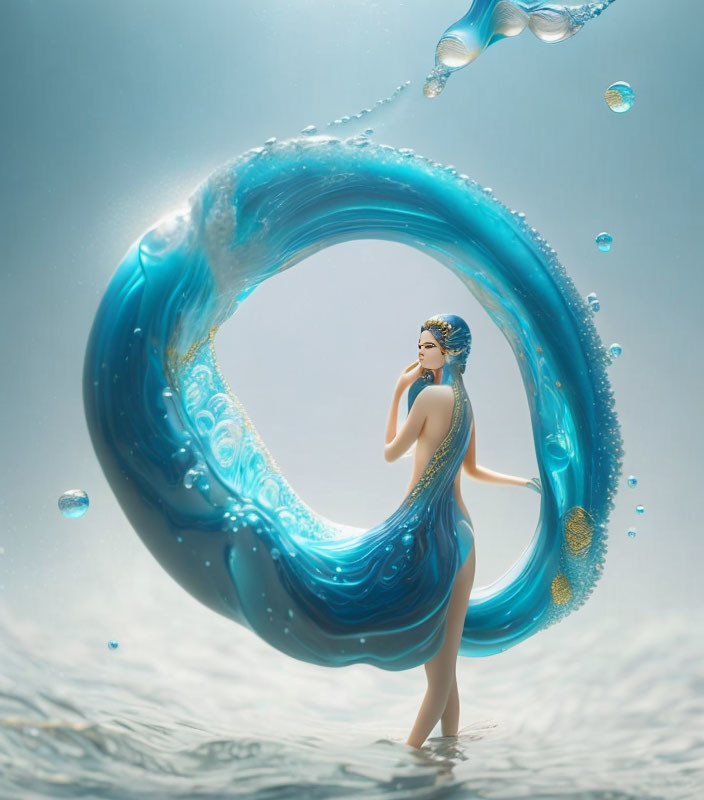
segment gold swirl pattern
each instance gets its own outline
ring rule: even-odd
[[[552,579],[551,590],[553,601],[559,605],[564,605],[569,601],[572,595],[572,592],[570,584],[567,578],[563,573],[559,573]]]
[[[579,506],[574,506],[567,513],[564,523],[564,533],[566,541],[570,551],[576,555],[581,555],[585,554],[591,545],[593,534],[593,524],[591,516],[585,509]]]

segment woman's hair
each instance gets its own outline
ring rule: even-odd
[[[464,373],[467,359],[471,348],[471,332],[466,322],[459,316],[452,314],[441,314],[429,318],[421,325],[420,333],[428,329],[445,352],[447,364],[452,368],[458,370],[460,374]]]

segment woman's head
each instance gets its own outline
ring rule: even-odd
[[[471,332],[466,322],[459,316],[452,314],[442,314],[431,317],[425,321],[421,327],[419,343],[419,360],[422,366],[427,369],[438,369],[446,363],[452,368],[464,374],[467,358],[471,348]],[[433,343],[438,347],[433,347]]]

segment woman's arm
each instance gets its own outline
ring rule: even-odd
[[[534,488],[533,482],[539,479],[528,479],[496,472],[480,466],[476,464],[476,449],[475,428],[474,423],[469,445],[462,465],[464,470],[469,476],[482,481],[499,484],[523,486]]]
[[[417,367],[403,372],[395,387],[385,433],[385,440],[384,457],[386,461],[393,461],[400,457],[413,443],[418,438],[426,417],[425,403],[419,403],[424,391],[419,394],[400,430],[397,435],[398,409],[399,402],[403,393],[418,377],[421,369],[419,364]]]

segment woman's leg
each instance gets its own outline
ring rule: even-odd
[[[448,609],[446,631],[443,643],[438,653],[425,664],[427,683],[427,690],[416,720],[406,744],[419,748],[430,734],[448,705],[453,686],[457,656],[467,610],[475,569],[475,554],[474,547],[455,578]]]
[[[459,728],[459,697],[456,676],[456,672],[454,670],[450,692],[446,706],[441,716],[441,730],[443,736],[456,736]]]

